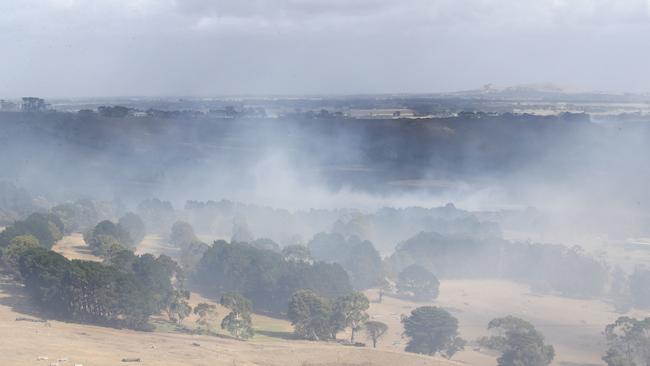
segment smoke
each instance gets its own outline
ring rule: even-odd
[[[171,201],[181,211],[187,201],[229,200],[246,204],[302,212],[314,209],[338,210],[343,209],[372,213],[384,207],[439,207],[451,202],[458,208],[475,212],[524,212],[531,206],[539,215],[525,223],[493,215],[488,218],[499,223],[507,237],[593,246],[604,240],[647,236],[650,170],[645,161],[650,152],[649,128],[642,123],[541,120],[444,121],[412,123],[325,119],[285,118],[262,120],[216,120],[205,118],[162,120],[155,118],[87,121],[73,114],[25,115],[5,113],[1,117],[6,120],[3,138],[5,145],[1,178],[49,198],[53,203],[83,197],[120,201],[133,208],[143,199],[156,197]],[[330,223],[314,225],[314,230],[326,229],[336,221],[335,216]],[[311,233],[295,227],[294,232],[308,237]]]

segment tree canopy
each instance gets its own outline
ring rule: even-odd
[[[331,327],[331,302],[327,299],[320,296],[310,290],[300,290],[292,295],[290,300],[287,314],[289,319],[294,327],[294,331],[296,335],[302,338],[313,340],[326,340],[330,338],[332,334]]]
[[[331,234],[323,233],[317,233],[308,245],[314,259],[329,262],[340,264],[348,273],[354,287],[361,290],[373,287],[380,284],[384,277],[382,260],[378,252],[370,241],[365,240],[363,241],[356,236],[351,236],[346,239],[343,235],[335,233]]]
[[[552,361],[555,354],[553,346],[545,344],[543,335],[535,329],[533,325],[522,319],[511,316],[493,319],[488,325],[488,329],[498,333],[491,337],[490,344],[496,345],[496,349],[502,353],[498,360],[498,366],[517,366],[521,365],[540,366],[548,366]]]
[[[129,260],[120,261],[118,265],[89,261],[69,260],[57,253],[41,248],[33,248],[25,251],[20,258],[20,272],[27,289],[38,305],[55,316],[63,318],[138,329],[150,329],[148,322],[149,316],[159,313],[168,306],[176,291],[181,291],[182,283],[173,279],[183,278],[163,255],[157,258],[150,255],[137,256],[133,255]]]
[[[445,310],[434,306],[423,306],[413,310],[410,315],[401,319],[404,326],[404,333],[409,339],[407,346],[405,350],[409,352],[433,355],[439,353],[445,357],[450,358],[458,351],[464,349],[465,341],[459,337],[458,328],[458,320]]]
[[[333,323],[334,331],[341,330],[349,327],[351,330],[350,343],[354,343],[355,339],[355,334],[362,329],[365,323],[370,318],[366,312],[369,307],[369,300],[363,293],[357,292],[350,293],[352,294],[339,297],[335,300],[333,308]],[[335,338],[335,334],[333,334],[333,338]]]
[[[366,321],[364,328],[368,339],[372,341],[373,345],[373,348],[376,348],[377,342],[384,336],[388,329],[388,326],[384,323],[377,321]]]
[[[397,283],[396,285],[399,292],[410,296],[414,299],[420,301],[425,301],[437,298],[439,291],[439,282],[436,276],[421,266],[414,264],[408,267],[399,273]]]
[[[64,225],[62,221],[55,214],[37,213],[33,213],[23,220],[17,221],[0,233],[0,247],[7,247],[13,238],[23,235],[31,235],[37,238],[41,246],[47,249],[51,248],[55,243],[63,237]]]
[[[134,241],[125,228],[108,220],[105,220],[100,222],[92,229],[84,233],[84,240],[96,255],[107,257],[112,253],[124,248],[133,248],[135,245]]]
[[[285,312],[287,302],[294,292],[300,289],[309,289],[322,296],[330,298],[350,293],[351,288],[346,272],[337,264],[298,262],[285,260],[281,254],[271,251],[258,249],[244,243],[230,244],[224,241],[217,241],[206,250],[197,266],[193,277],[197,285],[203,290],[213,294],[222,294],[230,292],[236,292],[251,300],[256,310],[279,315]]]
[[[640,320],[630,317],[624,316],[618,318],[615,322],[606,326],[604,334],[609,348],[603,359],[609,366],[645,366],[650,365],[650,317]]]
[[[230,333],[237,339],[246,339],[252,337],[254,333],[251,316],[252,306],[249,300],[238,294],[234,293],[223,294],[220,300],[220,304],[230,310],[230,312],[222,321],[221,328],[226,330]]]

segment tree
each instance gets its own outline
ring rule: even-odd
[[[252,326],[251,311],[252,306],[249,300],[238,294],[234,293],[229,293],[222,296],[220,300],[221,305],[232,311],[222,320],[221,328],[225,329],[237,339],[246,339],[251,337],[255,334]]]
[[[190,295],[189,291],[174,291],[173,295],[173,299],[169,302],[166,310],[169,318],[172,322],[182,323],[183,319],[184,319],[192,313],[192,308],[189,304],[188,300]]]
[[[9,246],[2,251],[2,262],[16,275],[20,274],[19,262],[22,255],[29,249],[39,248],[40,244],[37,238],[32,235],[26,234],[28,235],[20,235],[11,239]]]
[[[609,348],[603,359],[609,366],[633,366],[650,365],[650,317],[640,320],[633,318],[624,316],[618,318],[614,323],[607,325],[604,333]]]
[[[545,366],[550,364],[554,357],[554,348],[550,345],[544,344],[544,338],[542,334],[534,328],[534,326],[525,320],[511,316],[493,319],[488,325],[488,330],[496,331],[497,335],[491,337],[491,344],[497,345],[502,354],[498,359],[498,366],[517,366],[521,365],[540,366]]]
[[[0,233],[0,247],[6,247],[14,237],[21,235],[32,235],[37,238],[41,246],[47,249],[51,248],[55,243],[63,237],[64,225],[62,221],[57,216],[53,214],[37,213],[33,213],[24,220],[17,221]]]
[[[373,348],[376,348],[377,342],[384,336],[388,329],[388,326],[384,323],[377,321],[367,321],[365,324],[365,330],[367,338],[373,342]]]
[[[636,366],[636,364],[629,361],[625,355],[618,351],[612,349],[608,349],[605,355],[601,359],[609,366]]]
[[[292,296],[290,300],[287,314],[289,319],[294,327],[294,333],[299,337],[312,340],[325,340],[331,337],[331,306],[329,301],[310,290],[299,290]]]
[[[435,299],[438,295],[439,291],[439,281],[434,275],[423,267],[414,264],[407,267],[407,268],[398,275],[397,288],[400,293],[411,295],[415,300],[424,301]]]
[[[337,298],[335,302],[333,311],[334,317],[334,323],[343,325],[343,328],[350,327],[351,331],[350,343],[354,344],[355,333],[361,329],[369,317],[366,311],[369,307],[369,300],[363,293],[355,292],[348,295]]]
[[[423,306],[413,310],[409,316],[403,318],[402,321],[405,330],[404,333],[410,339],[405,350],[408,352],[432,355],[439,353],[450,359],[456,351],[463,348],[465,342],[458,337],[458,320],[445,310],[437,307],[429,306]]]
[[[145,225],[143,221],[136,213],[128,212],[121,217],[118,221],[118,226],[122,228],[129,236],[134,245],[140,244],[146,235],[146,230]]]
[[[92,230],[84,233],[84,240],[88,245],[96,254],[104,256],[111,250],[114,245],[122,246],[126,248],[132,248],[134,243],[128,232],[122,227],[108,220],[100,221]]]
[[[116,239],[110,235],[98,235],[93,238],[93,253],[101,257],[105,258],[109,258],[115,253],[125,249],[125,247]]]
[[[188,222],[178,220],[174,223],[171,228],[171,232],[169,238],[170,243],[174,246],[179,248],[183,248],[188,246],[192,243],[198,241],[198,240],[192,227]]]
[[[218,314],[216,310],[216,306],[212,304],[204,303],[200,303],[193,309],[193,313],[199,317],[195,322],[199,325],[199,329],[209,333],[212,331],[213,324]]]

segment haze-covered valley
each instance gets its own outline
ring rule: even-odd
[[[650,366],[650,75],[647,71],[650,37],[650,3],[645,0],[520,1],[508,0],[258,0],[254,1],[158,0],[0,0],[0,364],[20,366],[208,365],[239,366]]]
[[[1,112],[3,146],[1,215],[8,273],[23,273],[25,264],[12,256],[16,238],[35,235],[40,243],[71,260],[99,261],[111,266],[123,266],[121,250],[173,259],[184,280],[170,285],[191,291],[190,300],[170,300],[167,320],[151,310],[152,319],[128,323],[128,312],[123,315],[76,315],[41,307],[38,316],[160,332],[204,334],[215,332],[202,317],[189,321],[175,312],[180,303],[196,308],[201,297],[206,305],[231,290],[250,301],[257,342],[288,336],[311,339],[287,322],[287,301],[304,287],[331,299],[353,290],[364,291],[371,300],[369,318],[390,325],[382,349],[402,351],[405,341],[399,324],[404,310],[431,301],[459,317],[464,348],[438,355],[471,364],[493,363],[500,349],[484,337],[490,319],[510,314],[529,321],[544,333],[555,349],[552,364],[597,364],[607,347],[601,333],[618,315],[643,313],[648,259],[647,164],[649,131],[644,111],[635,103],[626,105],[633,110],[620,114],[620,104],[601,103],[600,115],[578,102],[569,113],[563,103],[535,100],[551,112],[540,115],[515,112],[521,102],[470,96],[249,100],[121,100],[124,105],[69,101],[31,110]],[[435,276],[428,290],[405,289],[404,276]],[[255,261],[262,260],[279,274],[260,273]],[[303,361],[327,351],[306,349]],[[552,310],[560,305],[568,315],[560,320]],[[38,228],[38,219],[49,222],[49,231]],[[557,327],[575,327],[570,333],[557,332]],[[290,279],[301,266],[302,280]],[[92,358],[92,363],[110,362],[103,358]],[[372,356],[351,356],[356,362]],[[482,107],[489,112],[464,111]]]

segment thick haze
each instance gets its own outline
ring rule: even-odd
[[[426,92],[472,89],[487,83],[503,85],[537,82],[554,82],[586,89],[621,91],[647,91],[650,79],[647,68],[650,53],[650,0],[538,0],[528,1],[506,0],[413,0],[399,1],[377,0],[345,1],[340,0],[222,1],[194,0],[105,0],[101,1],[49,0],[0,0],[0,97],[17,97],[25,95],[56,96],[183,95]]]

